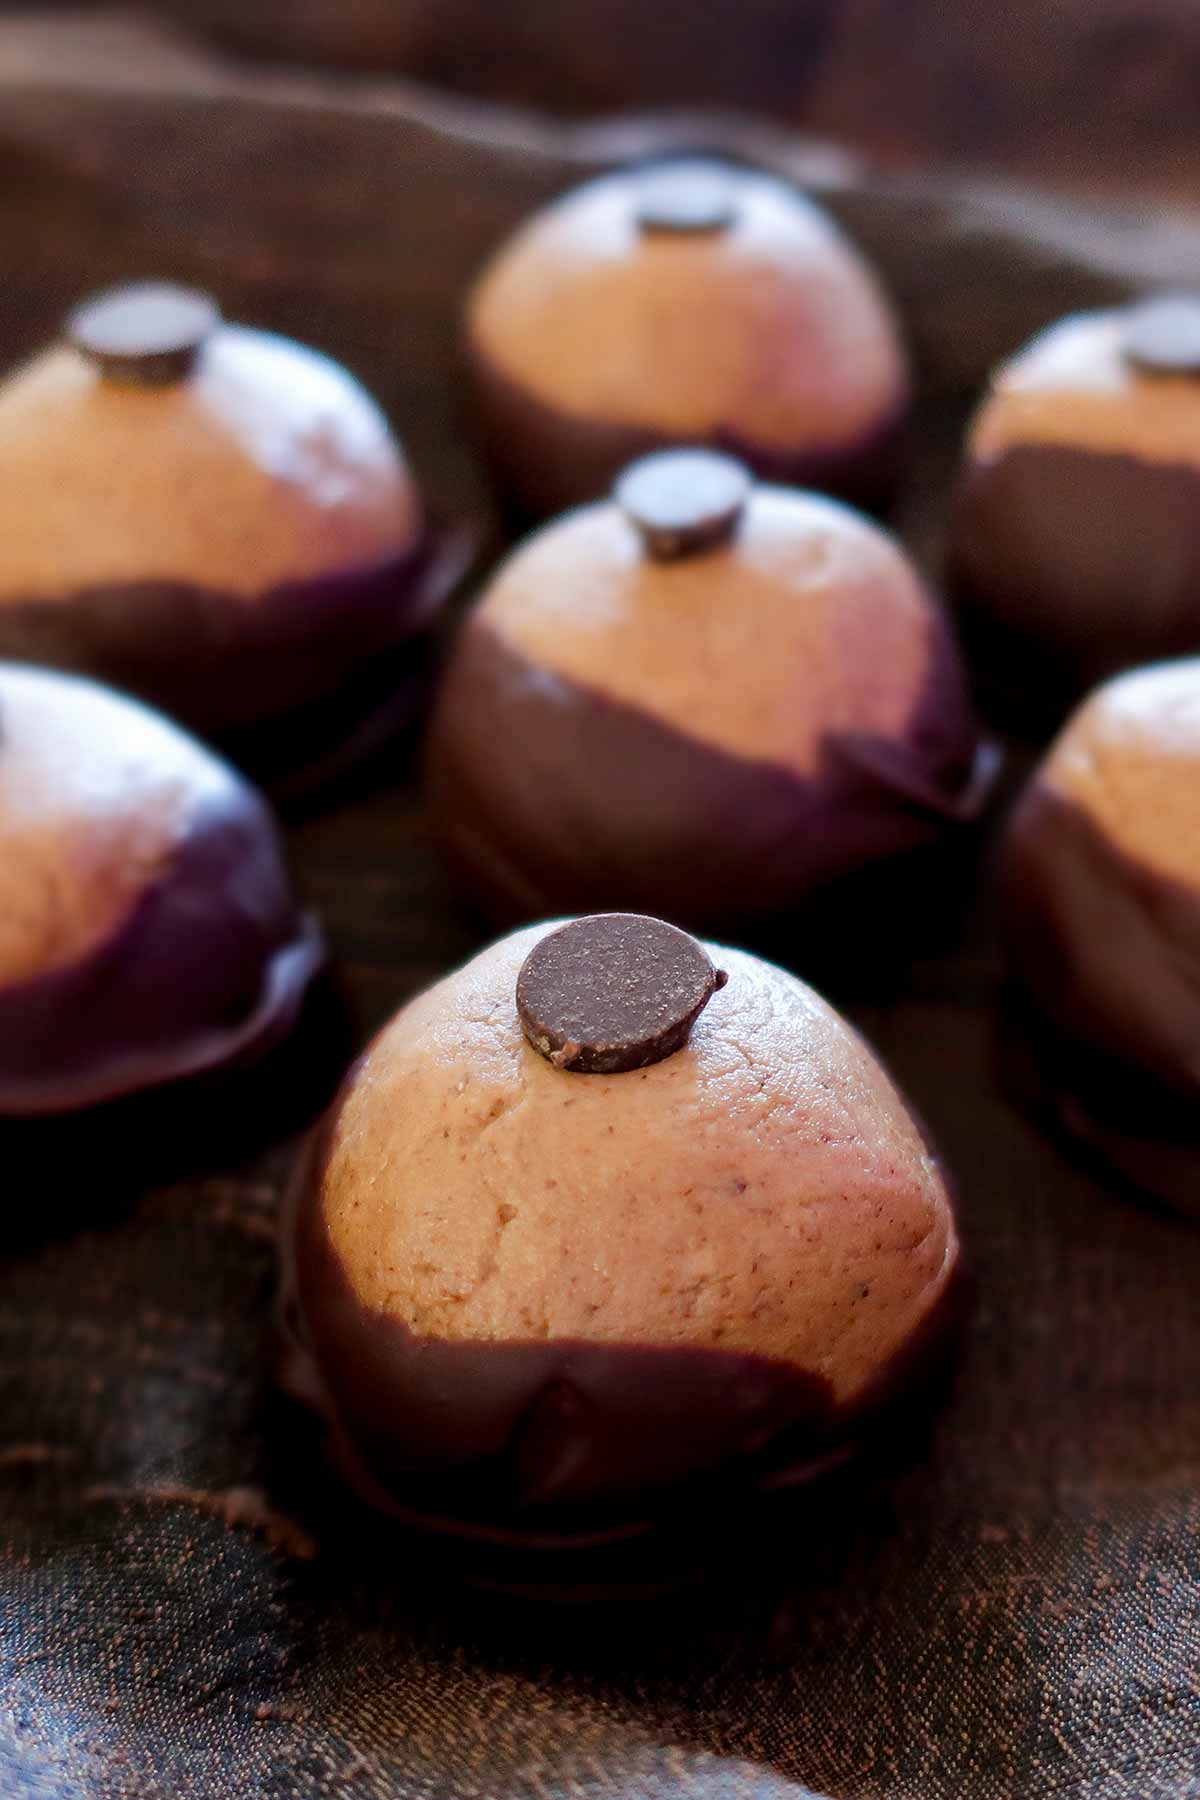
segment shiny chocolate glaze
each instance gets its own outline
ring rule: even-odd
[[[983,692],[991,687],[1011,708],[1040,716],[1130,664],[1191,651],[1200,646],[1200,466],[1156,464],[1138,457],[1051,444],[1024,444],[1005,450],[995,460],[968,467],[956,498],[950,545],[951,577]]]
[[[113,929],[78,959],[0,990],[0,1117],[25,1117],[84,1109],[265,1054],[293,1025],[326,952],[317,922],[297,908],[272,817],[257,793],[231,776],[227,788],[191,817],[182,843]]]
[[[281,1380],[292,1394],[325,1418],[335,1461],[362,1499],[403,1524],[504,1552],[563,1553],[607,1553],[648,1537],[709,1537],[721,1517],[750,1498],[803,1487],[843,1466],[866,1442],[878,1438],[900,1395],[918,1396],[940,1384],[969,1299],[969,1283],[960,1270],[910,1339],[854,1407],[837,1407],[824,1377],[773,1358],[709,1348],[567,1339],[455,1342],[421,1338],[361,1306],[320,1225],[320,1187],[338,1105],[336,1100],[299,1163],[281,1226]],[[486,1563],[472,1573],[511,1581],[513,1569]],[[639,1582],[665,1575],[661,1551]],[[540,1586],[548,1578],[524,1570]]]
[[[251,600],[181,582],[146,581],[87,589],[53,601],[11,598],[0,603],[0,657],[49,665],[96,676],[136,692],[207,735],[233,743],[263,739],[271,728],[339,689],[379,656],[422,638],[452,584],[445,571],[445,548],[426,536],[403,555],[375,567],[281,585]]]
[[[482,353],[468,348],[466,362],[473,419],[496,483],[518,517],[533,520],[554,516],[568,507],[607,495],[620,472],[640,456],[680,445],[679,434],[660,433],[616,422],[581,420],[547,404],[495,369]],[[731,426],[723,426],[703,440],[704,446],[734,455],[765,480],[782,485],[816,489],[876,511],[885,507],[894,495],[904,465],[908,433],[908,408],[903,405],[851,444],[835,446],[805,443],[790,451],[758,444]]]
[[[1014,985],[1005,994],[998,1035],[1000,1079],[1013,1100],[1062,1142],[1063,1149],[1083,1159],[1100,1179],[1116,1180],[1138,1197],[1163,1203],[1183,1213],[1200,1217],[1200,1136],[1195,1095],[1184,1096],[1158,1084],[1132,1061],[1084,1045],[1058,1028],[1021,988]]]
[[[1008,1068],[1014,1084],[1032,1106],[1092,1149],[1142,1190],[1188,1212],[1200,1213],[1200,915],[1200,892],[1149,868],[1120,851],[1080,807],[1035,784],[1020,803],[1009,836],[1002,871],[1003,924],[1016,997],[1009,1014]],[[1114,973],[1119,979],[1120,1004],[1115,1003]]]
[[[973,818],[986,800],[997,763],[992,747],[978,740],[964,704],[949,641],[903,742],[829,735],[820,771],[807,779],[777,764],[749,760],[672,728],[636,708],[532,666],[476,617],[465,625],[436,710],[430,745],[430,792],[435,823],[453,871],[496,922],[606,909],[645,911],[695,926],[759,920],[869,863],[931,842],[951,821]]]

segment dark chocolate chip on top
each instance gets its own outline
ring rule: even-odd
[[[674,560],[710,549],[732,537],[753,486],[748,469],[733,457],[704,449],[681,449],[653,453],[636,461],[624,470],[613,489],[616,502],[640,534],[649,554],[657,560]]]
[[[517,979],[516,1002],[523,1029],[531,1045],[558,1068],[583,1073],[614,1073],[634,1070],[668,1057],[683,1046],[695,1021],[728,976],[715,969],[701,945],[686,933],[662,921],[638,914],[608,913],[580,918],[544,936],[525,959]]]
[[[641,231],[680,234],[708,233],[723,230],[734,224],[739,206],[734,172],[717,161],[691,158],[652,166],[638,174],[634,199],[635,219]]]
[[[138,283],[111,289],[81,302],[68,317],[65,330],[69,341],[110,379],[143,386],[166,385],[186,378],[205,342],[219,327],[222,318],[215,302],[204,292],[170,283]]]
[[[1125,356],[1138,369],[1154,375],[1200,375],[1200,298],[1184,294],[1159,296],[1136,304],[1126,315],[1123,344]]]

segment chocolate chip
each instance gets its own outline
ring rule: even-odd
[[[672,560],[710,549],[727,540],[734,532],[750,493],[751,477],[744,465],[727,455],[702,449],[660,451],[635,461],[619,476],[613,497],[642,537],[648,552],[657,560]]]
[[[214,301],[201,291],[166,283],[142,283],[114,288],[82,302],[68,317],[66,331],[69,341],[110,379],[140,386],[166,385],[182,380],[190,371],[203,344],[220,325],[220,313]]]
[[[633,1070],[668,1057],[683,1045],[697,1017],[728,977],[714,968],[701,945],[686,933],[657,919],[637,914],[613,913],[582,917],[548,934],[530,951],[517,977],[516,1002],[524,1033],[534,1048],[558,1068],[585,1073],[614,1073]]]
[[[707,233],[726,229],[735,221],[738,209],[736,183],[732,172],[717,162],[690,159],[652,167],[639,175],[634,204],[636,221],[642,232]]]
[[[1156,375],[1200,375],[1200,299],[1186,295],[1170,295],[1150,299],[1131,308],[1126,319],[1123,348],[1126,358],[1143,372]]]

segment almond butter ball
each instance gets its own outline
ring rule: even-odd
[[[1128,665],[1188,651],[1200,641],[1200,537],[1195,524],[1200,488],[1200,300],[1165,297],[1126,308],[1072,315],[1042,332],[997,372],[970,431],[952,531],[953,578],[969,619],[979,631],[984,663],[996,658],[1009,688],[1048,698],[1076,695]]]
[[[0,663],[0,1117],[52,1114],[84,1108],[260,1054],[283,1034],[298,1014],[308,984],[323,960],[320,933],[296,905],[273,821],[263,801],[234,771],[159,715],[84,678]]]
[[[640,455],[681,442],[729,449],[770,480],[817,487],[872,505],[887,499],[894,484],[909,396],[906,359],[890,309],[871,271],[826,214],[787,183],[760,170],[690,156],[617,171],[572,190],[529,220],[486,266],[467,303],[467,352],[479,422],[492,467],[511,498],[530,516],[543,517],[604,494],[623,465]]]
[[[432,605],[422,509],[406,459],[373,400],[336,362],[285,338],[222,321],[213,300],[192,290],[149,283],[115,290],[83,303],[67,321],[63,340],[12,374],[0,388],[0,654],[97,675],[134,690],[209,735],[264,737],[346,683],[371,660],[416,638]]]
[[[766,918],[869,863],[927,843],[980,808],[993,762],[976,729],[950,625],[904,553],[886,533],[838,502],[753,481],[737,461],[708,451],[652,455],[625,472],[612,499],[573,511],[529,538],[501,566],[460,632],[431,728],[430,781],[434,817],[452,867],[493,918],[505,922],[597,907],[630,907],[701,925]]]
[[[748,953],[698,942],[656,919],[620,913],[532,927],[499,941],[402,1009],[366,1052],[336,1102],[298,1196],[288,1249],[293,1311],[353,1475],[374,1499],[407,1513],[535,1534],[659,1504],[686,1479],[720,1472],[746,1484],[809,1472],[844,1451],[914,1366],[945,1318],[959,1251],[946,1177],[904,1100],[860,1038],[803,982]]]
[[[1098,1147],[1139,1184],[1191,1211],[1200,1211],[1200,1137],[1196,1125],[1200,1070],[1200,660],[1190,659],[1124,674],[1094,693],[1068,722],[1029,785],[1010,823],[1003,866],[1005,913],[1012,972],[1031,1013],[1047,1093],[1063,1123]]]

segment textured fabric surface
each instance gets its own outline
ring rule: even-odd
[[[329,1013],[237,1107],[200,1095],[154,1132],[136,1109],[82,1145],[67,1131],[0,1133],[0,1795],[10,1800],[767,1800],[808,1791],[847,1800],[1185,1800],[1200,1793],[1200,1230],[1137,1204],[1056,1148],[1003,1097],[993,1028],[998,976],[981,858],[962,895],[946,867],[918,899],[917,922],[872,902],[842,924],[850,953],[812,928],[783,930],[768,948],[819,984],[864,1027],[929,1120],[956,1175],[977,1293],[955,1390],[931,1422],[913,1413],[897,1457],[758,1519],[714,1521],[703,1539],[709,1577],[670,1594],[569,1608],[460,1588],[454,1554],[420,1545],[368,1517],[326,1471],[315,1426],[275,1393],[271,1363],[274,1223],[296,1128],[340,1049]],[[144,95],[29,91],[5,112],[6,129],[28,146],[15,163],[64,227],[49,235],[0,176],[0,210],[17,269],[17,332],[41,333],[44,300],[77,291],[88,257],[119,274],[148,268],[164,239],[169,271],[223,273],[276,324],[320,323],[327,347],[386,378],[449,504],[465,457],[445,424],[445,357],[462,277],[485,239],[568,169],[550,156],[452,142],[381,110],[254,106],[150,91]],[[371,788],[290,830],[300,877],[341,954],[358,1037],[480,941],[452,906],[430,851],[411,773],[396,763]],[[1130,241],[1084,223],[1020,250],[1021,210],[1004,245],[947,209],[874,195],[857,215],[910,308],[927,369],[973,382],[990,353],[1073,300],[1107,289]],[[905,520],[914,543],[928,552],[957,413],[936,425]],[[1156,236],[1139,222],[1138,257],[1196,273],[1200,251],[1186,232]],[[443,209],[420,254],[402,255],[411,205],[434,191]],[[340,233],[333,253],[294,205],[293,165]],[[234,207],[200,145],[236,186],[249,142],[253,171]],[[404,316],[403,363],[387,364],[385,321]],[[145,143],[169,124],[171,155],[145,156]]]
[[[273,1393],[269,1367],[274,1214],[289,1155],[279,1148],[234,1170],[137,1192],[114,1166],[103,1217],[86,1222],[91,1199],[30,1167],[6,1171],[6,1210],[19,1240],[0,1272],[0,1606],[0,1793],[52,1796],[483,1796],[774,1795],[795,1782],[842,1797],[1169,1796],[1200,1792],[1200,1501],[1195,1488],[1200,1429],[1200,1233],[1133,1203],[1066,1161],[998,1092],[988,1011],[996,979],[984,920],[967,918],[950,953],[925,943],[893,1000],[875,971],[841,983],[847,1003],[927,1114],[957,1174],[978,1294],[957,1388],[928,1435],[916,1417],[910,1463],[844,1483],[835,1502],[780,1508],[753,1535],[713,1528],[709,1581],[673,1595],[574,1609],[458,1590],[452,1555],[435,1554],[367,1518],[324,1472],[316,1430]],[[393,788],[293,832],[300,867],[345,954],[365,1024],[475,942],[447,904],[407,788]]]

